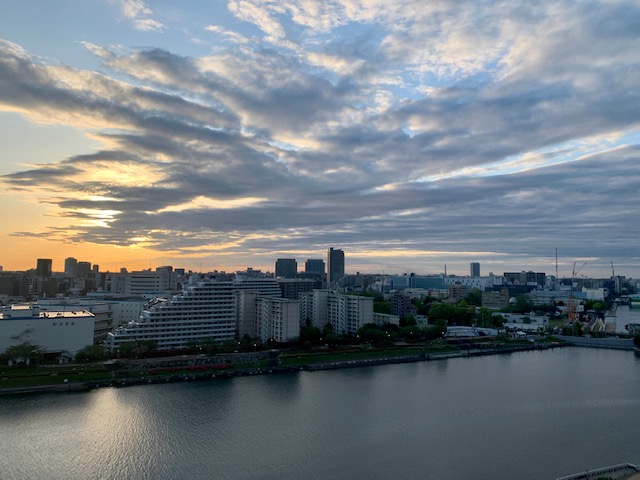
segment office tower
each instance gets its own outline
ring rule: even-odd
[[[324,260],[320,259],[307,259],[305,263],[305,273],[319,273],[324,275],[325,269],[325,264]]]
[[[64,271],[67,276],[74,276],[76,275],[77,267],[78,262],[76,258],[72,257],[69,257],[65,259],[64,266]]]
[[[134,296],[142,296],[146,293],[157,293],[161,292],[167,295],[178,290],[177,283],[177,276],[171,267],[159,267],[154,271],[146,270],[134,272],[125,275],[124,294]]]
[[[50,277],[52,274],[52,259],[37,259],[36,275],[40,277]]]
[[[473,277],[479,277],[480,275],[480,263],[476,262],[471,262],[470,265],[470,276]]]
[[[91,263],[89,262],[84,261],[80,261],[77,263],[76,270],[76,275],[84,277],[88,276],[91,272]]]
[[[331,247],[328,249],[327,260],[327,282],[330,284],[336,282],[342,278],[345,274],[344,258],[344,254],[343,250],[339,249],[335,249]]]
[[[297,273],[297,263],[295,259],[281,258],[277,260],[275,266],[275,273],[276,277],[289,278],[295,278]]]

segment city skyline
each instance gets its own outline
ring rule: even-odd
[[[260,268],[253,266],[245,266],[230,270],[219,269],[201,270],[195,270],[187,268],[179,264],[150,266],[146,268],[135,269],[123,264],[114,269],[100,267],[100,265],[87,260],[79,260],[73,257],[67,257],[62,262],[63,268],[56,269],[54,259],[39,258],[35,260],[35,266],[20,270],[9,270],[0,265],[0,272],[19,272],[32,271],[35,275],[48,277],[53,275],[65,274],[71,276],[82,276],[99,273],[109,273],[113,274],[158,271],[168,269],[181,269],[187,272],[206,275],[215,273],[234,274],[242,274],[248,272],[261,273],[275,277],[288,278],[295,278],[297,274],[322,273],[328,279],[329,270],[320,270],[308,269],[310,265],[315,266],[319,262],[324,268],[325,260],[309,258],[297,264],[298,258],[285,259],[279,258],[270,267]],[[477,262],[471,262],[468,272],[451,271],[445,264],[443,271],[423,271],[419,270],[401,271],[393,268],[389,271],[362,271],[345,269],[343,276],[358,275],[403,276],[407,275],[457,277],[476,277],[505,276],[523,273],[539,273],[551,277],[555,277],[555,271],[536,270],[525,266],[520,266],[509,271],[491,271],[480,275],[481,264]],[[572,269],[566,274],[558,270],[558,279],[565,279],[572,278],[581,279],[611,278],[616,277],[632,279],[637,278],[621,272],[614,272],[615,266],[610,262],[608,275],[588,275],[582,270],[587,266],[586,262],[580,265],[574,262]],[[336,261],[344,266],[345,262],[345,255],[343,250],[330,247],[327,253],[327,260],[331,259],[333,254],[338,254]],[[279,264],[285,261],[281,265],[288,273],[278,273]],[[295,274],[291,276],[292,272],[290,262],[296,264]]]
[[[639,203],[640,61],[636,52],[640,7],[634,2],[482,2],[361,2],[354,0],[327,2],[290,1],[283,5],[256,0],[215,2],[69,1],[6,0],[0,20],[0,196],[3,203],[0,264],[7,270],[35,269],[36,258],[53,258],[53,271],[61,271],[66,257],[89,260],[110,271],[176,265],[195,271],[258,269],[273,270],[276,258],[323,258],[331,246],[345,251],[345,273],[441,273],[468,274],[470,262],[479,262],[483,273],[528,270],[555,274],[556,248],[560,277],[570,276],[575,262],[590,277],[608,277],[613,273],[640,278],[639,223],[634,221]]]

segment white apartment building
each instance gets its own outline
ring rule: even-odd
[[[277,297],[282,297],[282,293],[279,284],[275,278],[253,278],[241,275],[237,275],[234,283],[234,287],[237,292],[252,292],[262,296]]]
[[[338,334],[355,334],[357,330],[367,323],[373,323],[373,298],[360,296],[340,294],[332,290],[315,290],[311,293],[301,294],[300,299],[300,321],[303,326],[307,319],[315,326],[321,329],[327,324],[331,324],[334,332]]]
[[[146,293],[153,292],[162,292],[169,296],[177,290],[177,275],[171,267],[158,267],[155,271],[147,270],[128,273],[124,275],[124,289],[123,293],[128,296],[142,296]]]
[[[242,338],[246,335],[252,338],[257,337],[256,310],[256,300],[259,294],[252,292],[237,292],[237,338]]]
[[[448,287],[453,285],[458,284],[464,285],[468,287],[469,291],[475,288],[484,291],[488,287],[494,286],[493,279],[492,277],[473,277],[453,276],[449,276],[444,278],[444,284]]]
[[[138,319],[109,333],[105,342],[105,347],[112,351],[117,350],[124,343],[147,341],[156,341],[158,349],[185,348],[205,339],[216,342],[235,339],[236,330],[236,298],[234,282],[206,281],[187,286],[181,295],[176,295],[169,299],[157,298],[148,302],[144,307]]]
[[[300,301],[282,298],[266,297],[256,297],[256,317],[257,335],[264,343],[270,340],[282,343],[299,337],[300,333]]]

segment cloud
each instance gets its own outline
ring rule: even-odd
[[[410,267],[409,255],[462,255],[466,262],[470,251],[501,262],[514,258],[539,262],[551,256],[556,247],[575,257],[604,258],[610,255],[639,261],[633,246],[640,228],[629,221],[640,198],[636,185],[640,120],[640,62],[635,53],[638,7],[632,3],[595,2],[589,7],[571,2],[514,2],[507,5],[488,2],[323,2],[295,1],[285,4],[243,0],[228,4],[236,19],[254,24],[263,35],[261,42],[227,26],[208,23],[207,31],[228,40],[206,55],[190,55],[157,47],[117,50],[87,42],[84,46],[103,64],[99,72],[52,64],[9,42],[0,41],[0,110],[15,111],[36,122],[53,122],[80,128],[104,146],[100,151],[30,166],[1,178],[6,190],[33,193],[33,199],[51,206],[71,225],[65,235],[56,227],[37,234],[79,242],[147,246],[171,255],[226,255],[262,259],[285,252],[323,252],[328,244],[342,246],[364,262],[368,251],[373,265],[395,257]],[[127,19],[151,18],[151,13],[142,2],[127,2]]]
[[[119,0],[121,11],[124,17],[132,21],[137,30],[146,31],[151,31],[160,32],[164,30],[165,26],[160,22],[150,17],[153,13],[151,9],[141,0]]]

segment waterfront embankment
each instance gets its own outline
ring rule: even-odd
[[[280,352],[257,352],[253,353],[210,357],[200,355],[163,358],[124,360],[105,362],[109,368],[102,377],[80,382],[75,381],[45,385],[41,384],[0,388],[0,395],[32,394],[41,393],[68,393],[92,390],[96,388],[113,387],[118,388],[132,386],[193,381],[207,381],[222,380],[244,376],[277,374],[304,371],[314,371],[369,367],[380,365],[445,360],[455,358],[502,354],[558,348],[569,344],[561,342],[551,343],[504,345],[491,348],[476,346],[476,349],[465,344],[466,348],[440,351],[423,351],[419,348],[321,353],[277,355]]]
[[[575,346],[594,348],[604,348],[634,351],[634,347],[633,338],[627,338],[605,337],[602,338],[592,337],[581,337],[558,335],[557,338],[562,341]]]

